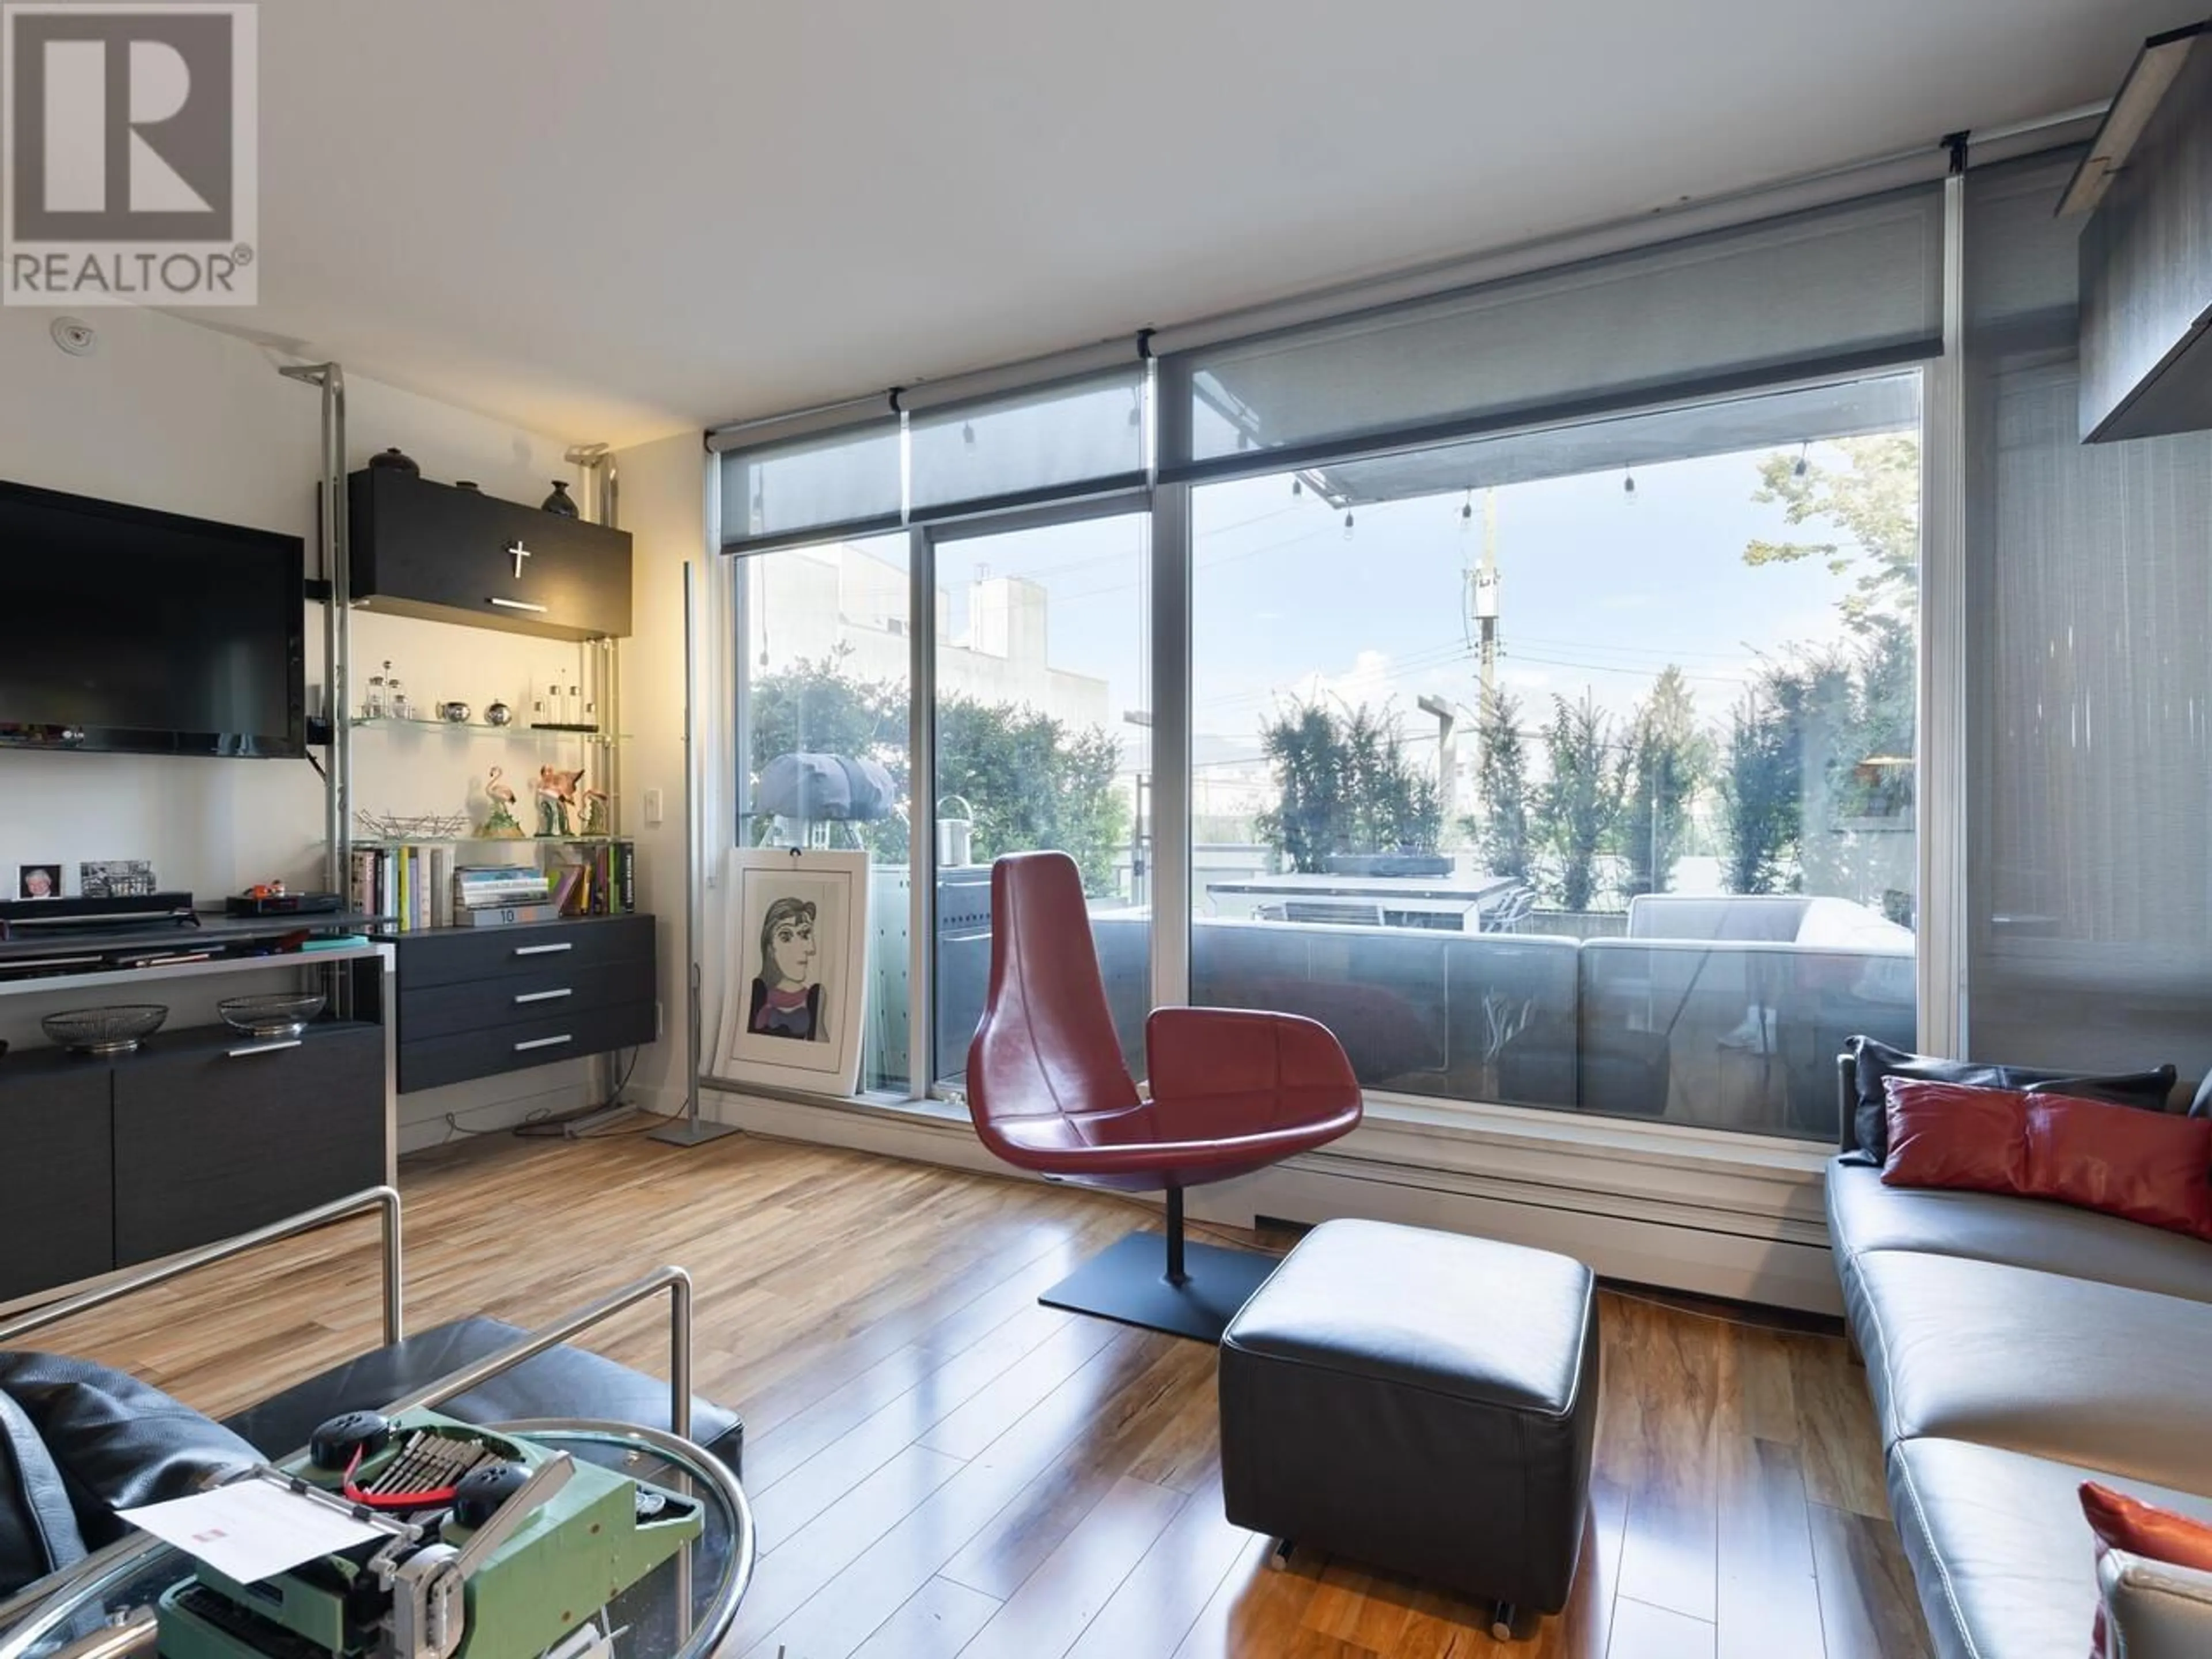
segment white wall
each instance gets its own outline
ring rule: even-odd
[[[624,831],[638,842],[639,908],[652,910],[657,920],[664,1038],[641,1058],[630,1093],[655,1110],[676,1111],[685,1098],[688,946],[684,863],[688,796],[684,749],[684,568],[686,561],[699,561],[696,605],[702,620],[707,610],[704,569],[706,456],[700,434],[685,433],[618,453],[619,522],[632,533],[634,550],[633,635],[623,652],[623,723],[632,737],[623,756]],[[647,823],[644,805],[647,791],[659,791],[664,804],[660,823]]]
[[[96,356],[74,359],[52,343],[47,313],[0,311],[0,476],[18,482],[299,535],[314,550],[319,394],[276,374],[280,356],[247,342],[155,313],[111,308],[90,313],[100,337]],[[81,860],[148,858],[165,886],[191,890],[204,904],[270,876],[319,886],[323,852],[322,786],[307,763],[0,752],[0,878],[12,892],[19,863],[63,862],[72,890]],[[529,431],[349,374],[349,466],[396,444],[438,480],[472,479],[494,495],[536,502],[555,478],[576,477],[562,458],[568,439]],[[388,657],[419,701],[462,697],[482,708],[499,696],[522,708],[534,677],[576,660],[575,648],[447,625],[356,614],[356,701],[371,665]],[[410,811],[481,810],[483,769],[496,760],[514,772],[538,762],[533,748],[430,732],[364,735],[356,744],[356,799],[363,805]],[[447,1112],[466,1128],[495,1128],[533,1109],[581,1103],[590,1088],[586,1064],[574,1061],[401,1099],[402,1149],[433,1143],[447,1133]],[[0,1038],[37,1042],[37,1017],[71,1000],[62,993],[11,1000],[0,1020]],[[310,707],[321,678],[321,617],[308,608]],[[200,1018],[204,999],[172,986],[173,1020]]]

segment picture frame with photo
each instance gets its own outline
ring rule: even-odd
[[[21,865],[18,869],[18,898],[25,900],[41,900],[58,898],[64,896],[63,866],[58,863]]]
[[[82,860],[78,866],[81,894],[88,898],[112,898],[151,896],[158,889],[151,862],[142,860]]]
[[[726,989],[714,1054],[714,1075],[732,1083],[772,1085],[822,1093],[852,1094],[858,1087],[866,998],[867,855],[862,852],[771,848],[731,850],[725,892]]]

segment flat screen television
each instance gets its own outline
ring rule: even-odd
[[[304,674],[304,545],[300,538],[0,482],[0,746],[185,755],[300,757],[307,754]]]

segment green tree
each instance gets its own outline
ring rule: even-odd
[[[829,753],[874,761],[885,767],[900,799],[909,798],[908,692],[902,681],[860,679],[848,668],[849,647],[842,647],[825,659],[796,660],[786,668],[755,678],[749,687],[747,750],[756,784],[762,768],[778,756],[793,752]],[[895,817],[853,826],[862,845],[877,863],[902,863],[908,856],[908,828],[904,818]],[[771,825],[763,818],[752,826],[756,836],[767,835]]]
[[[1857,571],[1854,592],[1841,601],[1844,615],[1856,627],[1885,617],[1910,623],[1917,609],[1921,480],[1919,439],[1907,431],[1844,438],[1821,447],[1841,455],[1841,466],[1812,458],[1808,447],[1795,456],[1785,452],[1767,455],[1759,465],[1760,483],[1752,499],[1761,504],[1782,503],[1791,526],[1825,523],[1844,532],[1849,541],[1750,542],[1742,556],[1749,565],[1792,562],[1819,556],[1838,574]]]
[[[1332,854],[1435,850],[1442,831],[1442,805],[1435,782],[1405,757],[1399,721],[1389,708],[1333,708],[1317,701],[1293,704],[1261,726],[1262,746],[1280,790],[1279,805],[1257,819],[1256,831],[1299,872],[1321,872]]]
[[[1611,722],[1588,690],[1577,703],[1553,696],[1554,714],[1543,735],[1551,773],[1539,797],[1535,839],[1549,856],[1553,895],[1564,910],[1589,911],[1597,893],[1596,860],[1617,825],[1622,805],[1623,776],[1612,755]]]
[[[1798,884],[1797,858],[1803,823],[1805,726],[1813,693],[1811,676],[1784,666],[1769,665],[1732,708],[1721,781],[1725,884],[1729,891],[1744,895],[1794,891]]]
[[[1117,892],[1119,860],[1128,842],[1130,805],[1117,784],[1120,743],[1101,726],[1073,727],[1032,708],[951,694],[939,702],[937,797],[960,794],[975,809],[974,856],[986,861],[1008,851],[1052,847],[1067,852],[1081,867],[1087,891],[1104,896]],[[794,751],[832,753],[874,760],[885,766],[901,798],[911,799],[908,743],[908,690],[900,681],[865,681],[849,672],[843,653],[825,659],[800,661],[754,680],[750,689],[750,750],[755,774],[776,756]],[[908,856],[908,832],[906,820],[896,818],[853,826],[876,862],[899,862]]]
[[[1678,665],[1668,665],[1632,719],[1625,755],[1620,842],[1629,869],[1626,891],[1630,896],[1669,890],[1675,864],[1684,849],[1690,825],[1689,807],[1711,764],[1711,743],[1698,728],[1694,699]]]
[[[1129,842],[1129,803],[1115,784],[1120,761],[1119,739],[1098,726],[1077,730],[1032,708],[954,695],[940,697],[938,722],[938,793],[963,797],[975,810],[974,855],[981,862],[1018,849],[1054,848],[1066,852],[1080,867],[1087,892],[1107,896],[1118,892],[1118,860]]]
[[[1493,690],[1485,696],[1478,719],[1480,812],[1466,823],[1488,872],[1526,883],[1530,880],[1533,854],[1525,745],[1519,725],[1522,708],[1509,692]]]

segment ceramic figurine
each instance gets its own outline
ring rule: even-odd
[[[485,720],[490,726],[502,727],[510,724],[513,719],[513,712],[510,707],[502,701],[495,701],[485,709]]]
[[[580,836],[596,837],[610,835],[607,793],[604,791],[594,788],[583,792],[582,821],[577,833]]]
[[[549,765],[540,766],[536,787],[538,817],[537,833],[539,837],[556,838],[575,834],[570,821],[584,769],[566,770]]]
[[[526,833],[512,811],[518,799],[513,787],[503,781],[503,768],[495,765],[490,769],[484,790],[492,801],[492,809],[480,832],[483,836],[492,838],[522,838]]]

